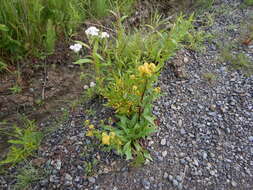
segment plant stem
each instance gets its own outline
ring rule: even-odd
[[[146,77],[145,82],[145,83],[143,91],[141,97],[140,104],[141,104],[142,104],[146,90],[147,90],[147,86],[148,80]],[[140,122],[140,117],[143,110],[141,106],[142,105],[140,105],[139,106],[138,115],[138,119]]]

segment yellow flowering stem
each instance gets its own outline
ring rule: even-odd
[[[146,77],[145,82],[145,83],[143,91],[141,95],[141,98],[140,103],[142,103],[144,98],[145,93],[147,89],[148,80]],[[143,110],[142,109],[141,105],[139,105],[138,112],[138,121],[140,121],[140,117]]]

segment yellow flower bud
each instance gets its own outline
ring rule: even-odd
[[[155,72],[156,66],[154,63],[150,63],[149,66],[150,70],[153,72]]]
[[[137,86],[135,84],[133,87],[133,90],[137,90]]]
[[[90,121],[88,120],[87,119],[84,123],[85,125],[89,125]]]
[[[90,137],[94,135],[92,130],[90,130],[86,133],[87,134],[85,135]]]
[[[111,144],[110,143],[110,136],[106,134],[108,133],[103,132],[102,135],[102,144],[107,145]]]
[[[130,79],[135,79],[135,75],[130,75]]]
[[[89,129],[92,129],[90,130],[94,129],[94,125],[90,124],[92,125],[89,125]]]
[[[160,87],[158,87],[153,90],[157,93],[160,93],[161,90]]]

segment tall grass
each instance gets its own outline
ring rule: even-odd
[[[59,36],[62,33],[69,33],[77,27],[78,23],[80,23],[84,16],[84,11],[82,11],[82,5],[80,5],[86,1],[72,0],[1,0],[0,13],[0,56],[2,57],[11,56],[15,58],[29,54],[35,55],[42,51],[53,51],[54,42],[57,35]]]
[[[79,23],[83,21],[85,17],[100,18],[107,15],[111,9],[115,10],[116,9],[124,14],[128,12],[133,4],[137,0],[1,0],[0,13],[0,57],[3,60],[15,60],[28,55],[38,56],[53,53],[56,39],[63,34],[70,34],[75,30]]]

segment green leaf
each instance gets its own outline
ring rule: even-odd
[[[146,115],[142,116],[152,125],[156,125],[154,123],[154,118],[150,116]]]
[[[131,141],[128,142],[124,145],[123,150],[126,156],[126,160],[129,160],[133,158],[132,155],[131,145]]]
[[[94,62],[90,59],[84,58],[85,59],[80,59],[77,61],[72,64],[74,64],[81,65],[85,63],[92,63]]]
[[[74,41],[77,43],[89,49],[90,49],[90,46],[81,41]]]
[[[0,24],[0,31],[7,32],[9,31],[8,27],[6,25],[2,24]]]
[[[152,161],[154,160],[152,158],[148,151],[144,150],[143,153],[144,157],[149,160]]]

